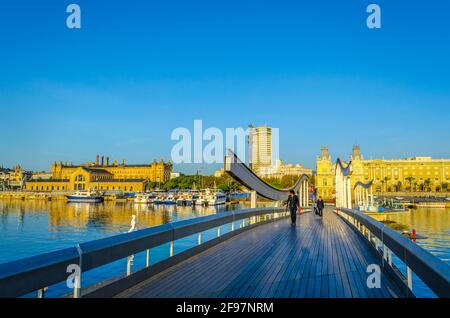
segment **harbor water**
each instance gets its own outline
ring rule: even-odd
[[[58,201],[52,202],[41,200],[0,200],[0,264],[44,253],[75,246],[80,243],[129,232],[133,215],[137,216],[137,228],[141,229],[186,219],[209,215],[247,207],[245,204],[238,204],[215,207],[181,207],[173,205],[150,205],[129,203],[73,204]],[[426,239],[417,240],[418,244],[450,265],[450,209],[430,208],[419,208],[406,213],[390,213],[384,219],[385,224],[400,232],[408,230],[416,229],[418,234],[425,235]],[[126,260],[121,260],[83,274],[83,287],[87,287],[107,279],[124,275],[127,267]],[[169,244],[151,250],[151,265],[169,256]],[[53,297],[66,295],[71,292],[65,282],[49,288],[46,296]],[[434,295],[414,276],[414,291],[418,297],[431,297]],[[175,246],[175,252],[194,246],[197,238],[191,237],[181,240]],[[145,267],[145,252],[135,256],[132,271]],[[216,233],[204,233],[204,239],[213,238]],[[403,271],[402,264],[398,261],[398,267]],[[36,297],[35,293],[27,297]]]
[[[146,228],[192,218],[245,208],[244,204],[225,205],[214,207],[182,207],[174,205],[154,205],[127,203],[115,203],[111,202],[99,204],[77,203],[68,203],[61,201],[30,200],[26,201],[16,200],[0,200],[0,263],[5,263],[24,258],[75,246],[80,243],[112,236],[128,232],[131,226],[132,215],[136,215],[138,229]],[[83,288],[105,280],[123,275],[126,271],[126,260],[122,260],[83,274]],[[169,256],[169,247],[164,245],[151,250],[151,265]],[[50,287],[46,296],[61,296],[70,293],[65,283]],[[175,250],[195,246],[197,241],[192,237],[178,241]],[[135,255],[132,271],[145,267],[146,255]],[[208,235],[213,239],[214,233],[204,232],[204,241],[208,240]]]
[[[446,208],[417,208],[401,213],[388,213],[383,216],[383,221],[386,225],[399,232],[416,230],[418,235],[426,236],[426,239],[418,239],[416,243],[445,262],[450,265],[450,209]],[[417,276],[413,274],[413,291],[419,297],[435,297],[434,293],[427,288],[420,280]],[[407,269],[399,259],[393,261],[401,271],[405,274]]]

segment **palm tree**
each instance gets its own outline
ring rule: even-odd
[[[430,185],[431,187],[432,182],[430,178],[428,178],[424,181],[423,185],[424,187],[424,191],[426,192],[429,191]]]
[[[385,176],[387,177],[384,178],[385,188],[385,192],[388,192],[388,181],[390,181],[390,177]]]
[[[402,183],[403,182],[399,181],[397,183],[397,190],[396,188],[397,192],[400,192],[402,187]]]
[[[441,186],[442,191],[445,192],[447,191],[449,187],[449,183],[447,182],[443,182]]]
[[[412,184],[415,179],[414,177],[410,176],[406,177],[405,180],[407,180],[409,183],[410,188],[410,192],[412,192]]]

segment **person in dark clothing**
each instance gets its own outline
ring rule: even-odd
[[[293,190],[291,190],[287,202],[287,207],[289,210],[291,214],[292,225],[295,226],[296,224],[297,216],[297,212],[300,207],[299,203],[299,199],[298,197]]]
[[[323,216],[323,212],[325,205],[323,199],[320,197],[317,203],[317,206],[319,213],[320,216]]]

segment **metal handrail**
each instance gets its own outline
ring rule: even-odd
[[[338,210],[338,214],[342,212],[355,220],[361,225],[365,227],[373,235],[382,241],[384,258],[387,258],[385,246],[395,254],[406,264],[408,272],[411,269],[438,297],[450,298],[450,266],[441,260],[399,233],[379,222],[367,215],[358,211],[344,208]],[[389,256],[389,264],[393,260]],[[411,282],[409,282],[410,288],[412,287]],[[412,279],[410,276],[408,280]]]
[[[344,176],[349,176],[351,172],[352,162],[352,161],[349,162],[345,168],[344,165],[341,159],[339,157],[336,162],[336,167],[339,167]]]
[[[364,183],[360,181],[356,182],[354,188],[356,189],[358,186],[363,188],[366,189],[370,189],[374,183],[374,181],[372,180],[368,183]]]
[[[201,232],[241,220],[259,216],[284,212],[284,208],[263,208],[259,209],[248,209],[223,213],[176,222],[97,240],[80,244],[78,249],[75,247],[61,250],[3,264],[0,264],[0,298],[19,297],[37,291],[67,280],[67,267],[73,264],[80,264],[79,250],[82,249],[82,271],[85,272],[113,262],[167,243],[171,242],[171,255],[172,257],[173,241]]]

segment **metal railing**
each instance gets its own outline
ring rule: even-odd
[[[75,265],[81,269],[77,278],[78,283],[73,290],[73,298],[88,297],[111,297],[158,273],[227,239],[256,226],[285,217],[289,214],[282,208],[260,208],[228,212],[171,223],[81,244],[75,247],[24,259],[0,265],[0,298],[8,298],[24,296],[36,291],[39,297],[43,298],[48,287],[66,281],[69,275],[67,269]],[[81,279],[82,273],[122,259],[128,259],[127,264],[126,277],[122,277],[85,293],[81,289]],[[150,249],[163,245],[168,243],[170,247],[170,257],[150,266]],[[174,249],[175,241],[197,234],[197,245],[176,255]],[[130,256],[146,251],[146,267],[133,273],[131,271]],[[204,242],[202,232],[217,228],[216,238]],[[223,234],[222,230],[225,225],[231,225],[231,231]]]
[[[349,209],[336,209],[336,213],[344,219],[364,236],[380,254],[383,266],[390,268],[392,273],[396,274],[404,285],[407,296],[414,297],[413,288],[413,272],[421,279],[423,283],[435,293],[439,297],[450,298],[450,266],[441,260],[399,233],[370,217],[358,211]],[[395,254],[399,260],[403,262],[406,267],[406,277],[397,269],[393,263],[393,254]]]

